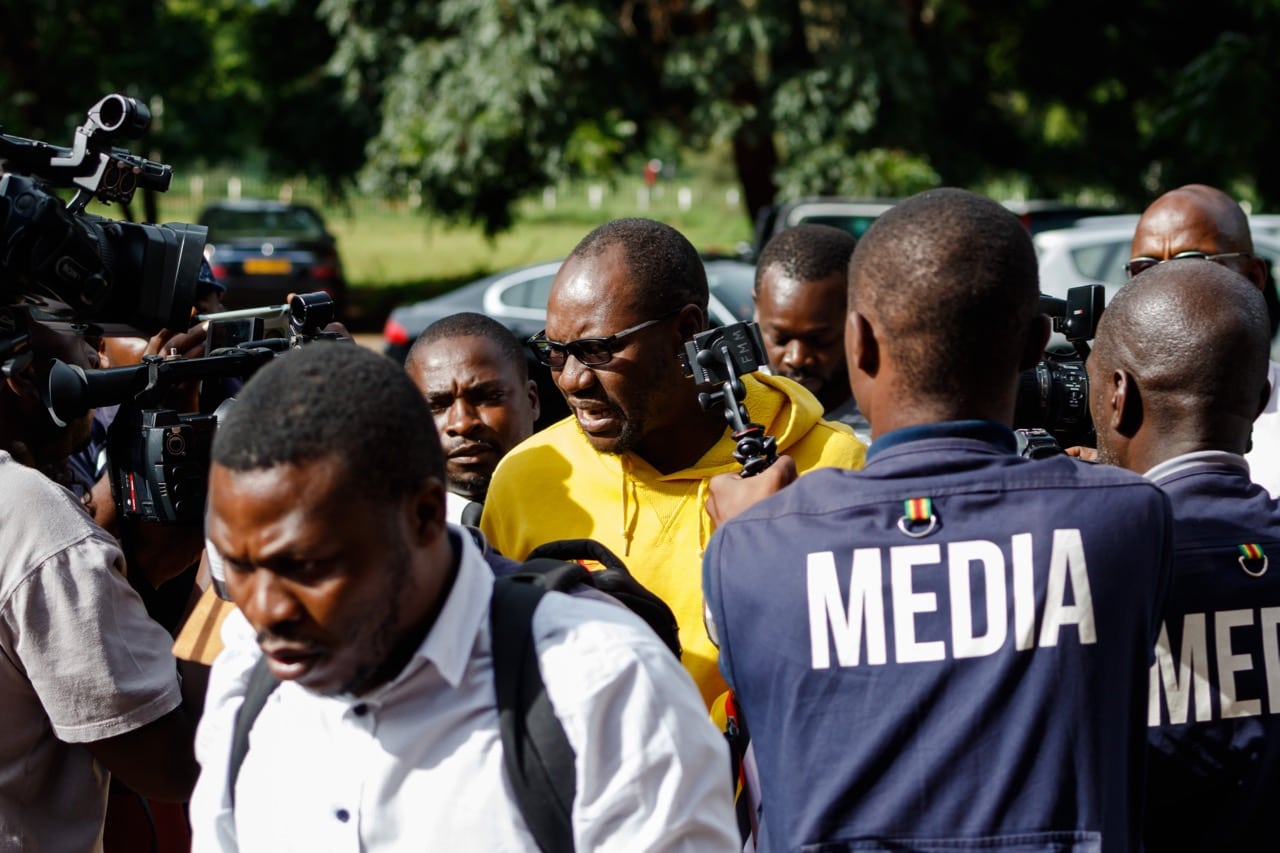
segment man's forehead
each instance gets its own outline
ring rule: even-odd
[[[619,322],[639,315],[636,283],[629,274],[621,245],[616,245],[605,249],[601,254],[570,259],[562,267],[553,285],[547,309],[546,323],[549,337],[557,337],[551,331],[569,331],[573,336],[610,333],[617,330]],[[588,333],[580,330],[601,327]]]
[[[1233,242],[1239,237],[1234,232],[1240,230],[1232,226],[1228,210],[1211,198],[1174,190],[1152,204],[1139,220],[1133,239],[1134,254],[1143,254],[1145,249],[1168,249],[1171,253],[1193,250],[1211,252],[1233,247],[1222,245]]]
[[[449,384],[455,381],[478,382],[504,377],[508,374],[516,374],[517,366],[511,363],[498,343],[482,336],[457,336],[432,342],[416,354],[410,369],[411,374],[422,379],[430,385]]]

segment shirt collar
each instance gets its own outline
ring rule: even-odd
[[[488,612],[493,586],[493,575],[471,537],[455,526],[449,524],[448,535],[455,550],[460,551],[459,568],[448,598],[438,617],[415,654],[419,658],[434,664],[451,687],[458,687],[470,660],[477,635]]]
[[[1179,455],[1158,464],[1144,474],[1145,478],[1157,484],[1167,481],[1177,475],[1201,469],[1224,466],[1241,469],[1247,477],[1249,470],[1248,464],[1243,456],[1223,451],[1205,450]]]
[[[995,421],[971,419],[913,425],[891,431],[881,436],[876,436],[867,451],[867,460],[891,447],[919,440],[941,438],[961,438],[979,440],[993,445],[1004,452],[1015,453],[1017,448],[1015,435],[1007,425]]]

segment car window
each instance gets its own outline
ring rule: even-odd
[[[257,236],[285,236],[306,239],[319,239],[325,237],[324,225],[316,214],[304,208],[262,209],[211,208],[204,214],[203,223],[210,229],[210,240]]]
[[[826,225],[840,229],[860,238],[875,220],[875,215],[829,215],[805,215],[791,224],[801,223]]]
[[[740,321],[750,320],[754,314],[752,295],[754,287],[754,266],[745,265],[709,266],[707,270],[709,289],[731,314]]]
[[[1072,263],[1080,276],[1087,281],[1123,284],[1125,280],[1124,265],[1128,261],[1127,253],[1130,243],[1126,240],[1122,240],[1079,247],[1071,250]]]
[[[555,276],[554,272],[532,278],[504,289],[499,296],[503,305],[516,308],[545,309],[549,299],[549,295]]]

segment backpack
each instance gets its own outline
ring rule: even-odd
[[[647,622],[678,659],[681,653],[675,616],[665,602],[637,582],[617,556],[595,540],[557,540],[535,549],[516,573],[495,579],[490,611],[495,695],[505,767],[520,811],[542,853],[561,853],[574,850],[571,814],[576,791],[575,754],[545,692],[532,635],[533,613],[546,591],[568,592],[583,585],[611,595]],[[260,658],[249,676],[243,703],[236,714],[229,762],[228,791],[234,809],[235,783],[248,750],[250,728],[279,682],[271,675],[264,658]],[[574,560],[595,560],[603,567],[593,572]]]

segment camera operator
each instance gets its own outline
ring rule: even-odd
[[[1280,696],[1280,674],[1273,665],[1280,597],[1280,574],[1268,571],[1270,557],[1280,555],[1280,505],[1250,479],[1244,456],[1254,419],[1268,402],[1268,320],[1265,298],[1240,275],[1202,260],[1183,259],[1152,267],[1121,289],[1103,317],[1088,366],[1099,461],[1144,474],[1168,494],[1174,513],[1174,579],[1157,646],[1150,686],[1149,771],[1145,841],[1147,850],[1257,850],[1270,848],[1280,836],[1280,817],[1273,806],[1280,792],[1280,721],[1271,697]]]
[[[1038,313],[1037,261],[1029,236],[1015,215],[989,199],[955,188],[916,194],[879,217],[858,243],[850,264],[846,349],[853,390],[876,435],[863,471],[819,470],[722,524],[710,541],[703,568],[709,631],[719,639],[720,665],[752,733],[761,784],[762,828],[769,849],[836,847],[1134,850],[1140,843],[1148,668],[1169,575],[1170,512],[1166,496],[1138,476],[1061,457],[1033,461],[1017,456],[1011,424],[1019,372],[1038,362],[1048,335],[1047,319]],[[778,482],[757,478],[718,477],[711,489],[721,510],[743,505]]]
[[[706,329],[709,294],[705,270],[695,248],[675,229],[650,219],[619,219],[596,228],[577,245],[559,271],[550,289],[545,330],[531,341],[574,414],[533,436],[506,456],[495,471],[482,519],[482,531],[504,555],[521,560],[540,543],[565,538],[594,538],[622,557],[638,581],[665,601],[678,618],[684,661],[709,706],[725,689],[703,627],[699,561],[712,526],[703,509],[706,482],[715,474],[740,469],[733,454],[737,446],[722,410],[704,410],[682,359],[686,343]],[[860,466],[865,447],[845,429],[823,421],[820,403],[790,380],[772,376],[743,375],[746,408],[778,445],[802,472],[826,465]]]
[[[203,672],[185,669],[180,679],[166,631],[150,618],[125,577],[125,562],[118,543],[91,520],[77,498],[36,471],[61,464],[88,436],[89,414],[59,429],[49,416],[40,392],[52,357],[88,369],[97,365],[96,347],[84,339],[29,322],[31,360],[14,364],[0,387],[0,573],[0,715],[8,732],[0,742],[0,849],[100,850],[108,780],[112,774],[146,797],[180,802],[189,796],[197,772],[191,742],[203,692]]]

